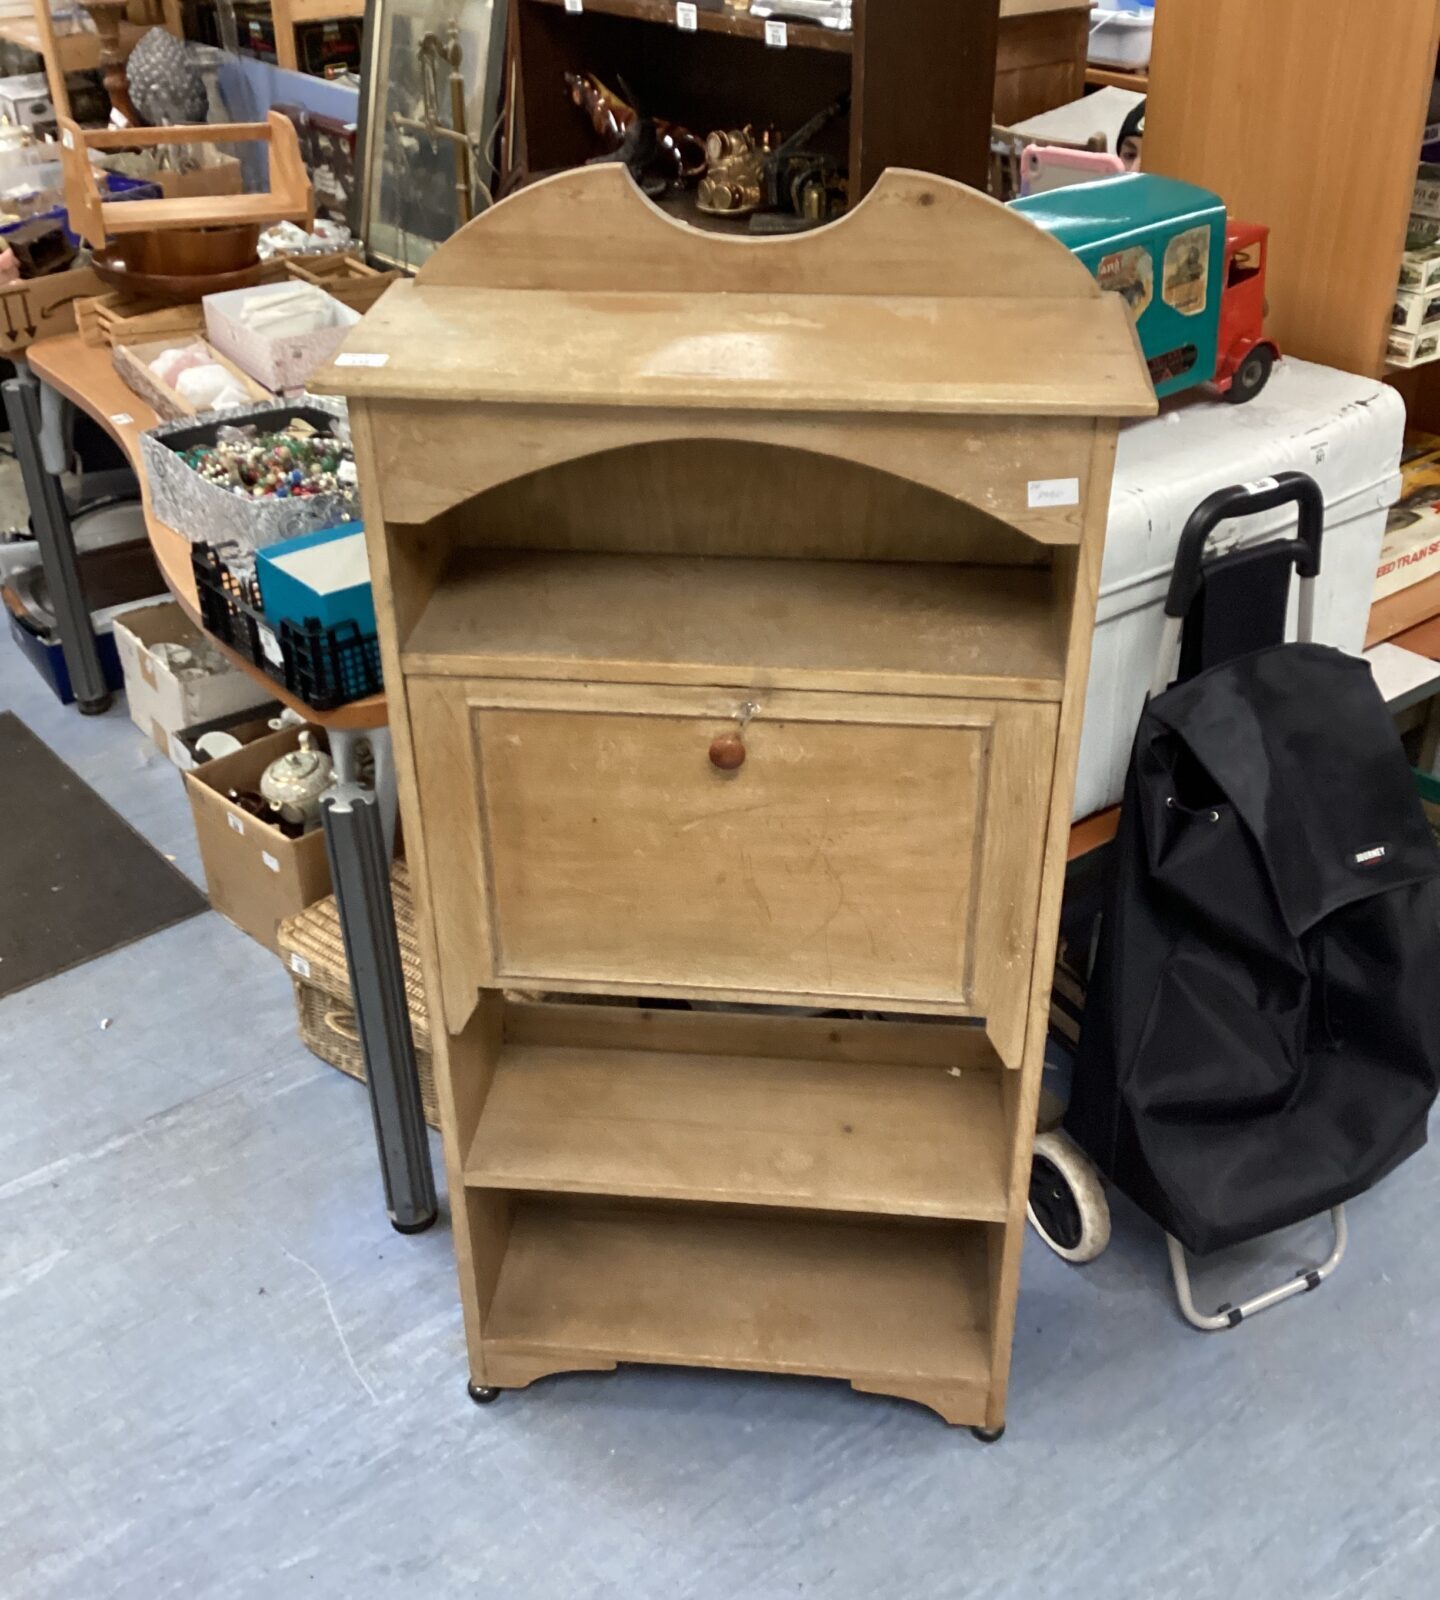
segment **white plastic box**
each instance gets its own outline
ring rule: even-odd
[[[1088,47],[1088,61],[1095,65],[1131,71],[1147,69],[1151,55],[1154,21],[1154,9],[1139,11],[1098,8],[1092,12],[1092,24]]]
[[[240,318],[242,307],[293,294],[301,285],[289,282],[211,294],[202,299],[207,341],[274,394],[301,391],[309,374],[327,361],[353,326],[360,321],[360,314],[317,288],[313,298],[323,306],[326,322],[305,333],[271,336],[252,330]]]
[[[1181,530],[1198,503],[1216,489],[1293,469],[1314,476],[1326,497],[1326,518],[1315,610],[1316,640],[1350,651],[1362,650],[1388,509],[1400,492],[1399,462],[1406,412],[1397,392],[1376,381],[1288,358],[1277,364],[1264,392],[1241,406],[1201,395],[1166,403],[1161,415],[1120,429],[1080,752],[1073,815],[1079,819],[1120,801],[1130,751],[1161,638],[1163,606]],[[1224,548],[1227,539],[1250,545],[1294,529],[1294,507],[1220,526],[1209,548]],[[1292,583],[1290,633],[1293,638],[1298,585]]]

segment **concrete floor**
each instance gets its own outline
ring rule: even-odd
[[[211,913],[0,1002],[0,1596],[5,1600],[372,1600],[488,1596],[506,1600],[770,1600],[783,1596],[1152,1600],[1237,1593],[1277,1600],[1418,1600],[1436,1594],[1440,1555],[1440,1157],[1430,1148],[1351,1210],[1352,1254],[1327,1288],[1221,1337],[1189,1332],[1173,1309],[1159,1232],[1122,1205],[1111,1250],[1086,1270],[1067,1268],[1031,1238],[1022,1290],[1007,1438],[987,1449],[918,1408],[818,1381],[642,1369],[550,1380],[479,1410],[469,1403],[448,1223],[405,1240],[384,1219],[364,1091],[313,1058],[296,1041],[289,982],[276,959]],[[181,781],[117,709],[90,721],[58,706],[6,640],[0,639],[0,706],[12,708],[184,871],[199,873]],[[1311,1227],[1201,1273],[1202,1305],[1297,1263],[1321,1235]]]

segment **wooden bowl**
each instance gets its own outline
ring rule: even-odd
[[[133,271],[114,252],[113,245],[93,253],[92,265],[98,277],[109,286],[158,300],[183,303],[197,301],[207,295],[233,289],[249,287],[260,282],[264,266],[257,261],[241,270],[197,276],[173,275]]]
[[[130,272],[166,277],[191,278],[230,274],[257,264],[260,224],[254,224],[165,229],[117,236],[108,243],[105,254],[112,260],[120,262]]]

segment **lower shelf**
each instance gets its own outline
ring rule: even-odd
[[[829,1211],[1003,1222],[1007,1215],[1008,1144],[1002,1102],[1003,1071],[982,1029],[950,1026],[935,1037],[945,1052],[930,1064],[767,1058],[697,1048],[688,1051],[505,1044],[465,1165],[466,1184],[487,1189],[780,1206]],[[723,1021],[698,1018],[723,1044]]]
[[[638,1362],[840,1377],[863,1389],[917,1398],[958,1423],[982,1421],[990,1369],[988,1252],[1001,1230],[980,1224],[875,1223],[693,1208],[587,1206],[526,1198],[515,1200],[507,1248],[483,1330],[487,1383],[520,1386],[546,1373]]]

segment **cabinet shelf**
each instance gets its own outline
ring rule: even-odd
[[[903,1393],[909,1384],[973,1389],[974,1421],[981,1417],[989,1374],[989,1229],[978,1226],[922,1224],[856,1225],[843,1221],[651,1208],[586,1208],[554,1202],[522,1201],[516,1208],[486,1324],[485,1354],[528,1365],[538,1374],[556,1368],[608,1368],[626,1361],[845,1377],[859,1387]]]
[[[1063,679],[1063,630],[1051,572],[1046,568],[565,553],[470,549],[453,556],[402,653],[406,672],[429,675],[742,685],[761,682],[775,688],[842,688],[856,692],[976,695],[996,699],[1059,700]]]
[[[635,20],[675,28],[676,24],[674,0],[584,0],[583,12]],[[765,24],[762,19],[728,9],[717,11],[700,9],[696,17],[698,31],[748,39],[762,44],[765,39]],[[853,49],[853,33],[792,20],[787,28],[786,47],[793,49],[814,49],[849,55]],[[524,0],[524,3],[561,7],[565,0]]]
[[[872,1214],[1003,1222],[1007,1214],[1008,1145],[1002,1107],[1000,1065],[981,1028],[956,1028],[945,1032],[953,1047],[953,1066],[780,1059],[691,1052],[508,1045],[502,1050],[463,1172],[471,1187],[772,1206]]]

